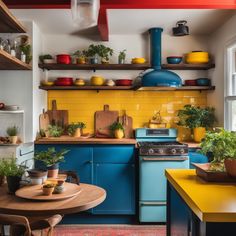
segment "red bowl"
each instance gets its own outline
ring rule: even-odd
[[[125,80],[116,80],[116,85],[119,86],[131,86],[133,81],[134,80],[127,79],[123,79]]]
[[[55,85],[60,86],[69,86],[73,85],[73,78],[69,77],[61,77],[57,78],[57,80],[55,81]]]
[[[185,80],[185,85],[188,86],[196,86],[197,84],[196,80]]]
[[[60,54],[56,56],[57,58],[57,63],[60,64],[70,64],[71,63],[71,59],[70,55],[66,54]]]

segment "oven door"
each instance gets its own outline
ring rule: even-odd
[[[162,202],[162,203],[166,201],[166,186],[165,169],[189,169],[189,160],[188,156],[173,156],[157,157],[139,156],[140,168],[140,179],[139,192],[140,190],[139,199],[140,202],[144,202],[148,201],[153,202],[158,201]]]

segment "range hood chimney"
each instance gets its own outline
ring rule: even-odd
[[[180,87],[182,82],[180,77],[175,73],[167,70],[161,69],[161,38],[163,30],[162,28],[152,28],[149,30],[150,36],[151,63],[153,70],[150,72],[148,72],[143,75],[142,80],[142,86],[159,86],[176,87]]]

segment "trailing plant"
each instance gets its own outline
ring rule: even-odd
[[[31,50],[31,45],[29,44],[27,45],[21,45],[19,46],[22,53],[23,52],[26,56],[26,63],[30,64],[28,63],[30,63],[32,59]]]
[[[68,125],[67,131],[69,135],[73,136],[78,128],[82,129],[86,128],[86,124],[82,122],[77,122],[79,123],[72,123]]]
[[[126,56],[126,51],[127,51],[125,48],[124,50],[119,52],[118,59],[119,61],[124,60],[125,60]]]
[[[68,150],[63,149],[59,151],[56,151],[55,147],[51,147],[44,151],[36,152],[34,156],[35,160],[42,161],[47,167],[64,161],[64,155],[68,153],[70,151]]]
[[[44,61],[44,59],[53,59],[52,55],[48,54],[44,54],[46,55],[41,55],[40,54],[39,59],[42,64]]]
[[[26,167],[22,166],[16,164],[16,159],[11,157],[12,158],[6,158],[1,161],[1,165],[3,170],[2,174],[5,176],[16,176],[20,177],[24,174],[25,170],[25,168]]]
[[[19,128],[18,127],[14,125],[15,126],[9,127],[8,127],[6,131],[9,137],[10,136],[17,136],[19,132]]]
[[[220,131],[216,132],[207,132],[206,136],[203,140],[200,145],[201,149],[200,152],[206,155],[210,153],[213,157],[213,163],[216,162],[216,163],[221,162],[225,159],[231,158],[232,159],[236,159],[236,133],[231,131],[223,130],[225,129],[220,129]]]
[[[63,130],[64,131],[62,127],[55,125],[49,125],[48,128],[49,135],[53,137],[59,137],[63,134]]]
[[[186,128],[190,128],[203,127],[208,128],[212,127],[214,123],[216,120],[215,115],[214,113],[215,109],[211,107],[202,108],[193,106],[188,104],[184,106],[184,109],[180,110],[179,110],[177,115],[179,118],[179,120],[178,125],[188,127]]]
[[[110,130],[112,131],[119,130],[123,130],[124,132],[124,128],[123,125],[119,122],[115,122],[110,126]]]

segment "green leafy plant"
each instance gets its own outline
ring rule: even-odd
[[[46,55],[41,55],[40,54],[39,59],[42,64],[44,61],[44,59],[53,59],[52,55],[48,54],[44,54]]]
[[[119,52],[118,59],[119,61],[124,60],[125,60],[126,56],[126,51],[127,51],[125,48],[124,50]]]
[[[200,152],[206,155],[209,154],[209,153],[213,155],[213,164],[214,162],[218,163],[221,162],[225,159],[231,158],[232,159],[236,159],[236,133],[222,129],[220,131],[216,132],[207,132],[206,136],[203,140],[200,145],[201,149]]]
[[[36,160],[41,161],[48,167],[58,163],[64,161],[64,155],[68,153],[70,151],[68,150],[63,149],[59,151],[56,151],[55,147],[51,147],[44,151],[36,152],[34,157],[35,159]]]
[[[18,127],[14,125],[15,126],[9,127],[8,127],[6,131],[9,137],[10,136],[17,136],[19,132],[19,128]]]
[[[82,129],[86,128],[86,124],[82,122],[77,122],[79,123],[72,123],[68,125],[67,131],[69,135],[73,136],[78,128]]]
[[[23,52],[26,56],[26,63],[30,64],[29,63],[31,62],[32,58],[31,49],[31,45],[29,44],[27,45],[21,45],[19,46],[22,53]]]
[[[99,49],[98,45],[90,44],[92,45],[89,45],[87,52],[87,56],[89,57],[93,57],[97,55],[99,55]]]
[[[12,158],[6,158],[1,161],[1,165],[3,170],[2,174],[5,176],[17,176],[21,177],[24,173],[25,172],[25,168],[26,167],[22,166],[16,164],[16,159],[11,157]]]
[[[112,131],[119,130],[119,129],[124,131],[124,126],[119,122],[115,122],[110,126],[110,130]]]
[[[48,128],[49,135],[53,137],[59,137],[63,134],[63,130],[64,131],[62,127],[55,125],[49,125]]]
[[[109,56],[112,56],[113,54],[113,49],[110,48],[103,45],[102,44],[98,45],[91,44],[90,46],[89,44],[88,52],[87,50],[88,56],[93,57],[97,55],[101,57],[102,58],[103,58],[108,61],[109,60]]]
[[[210,107],[202,108],[193,106],[188,104],[184,106],[184,109],[180,110],[179,110],[177,115],[179,118],[179,120],[178,125],[188,127],[186,128],[190,128],[203,127],[208,128],[212,127],[214,123],[216,120],[214,112],[215,109]]]

